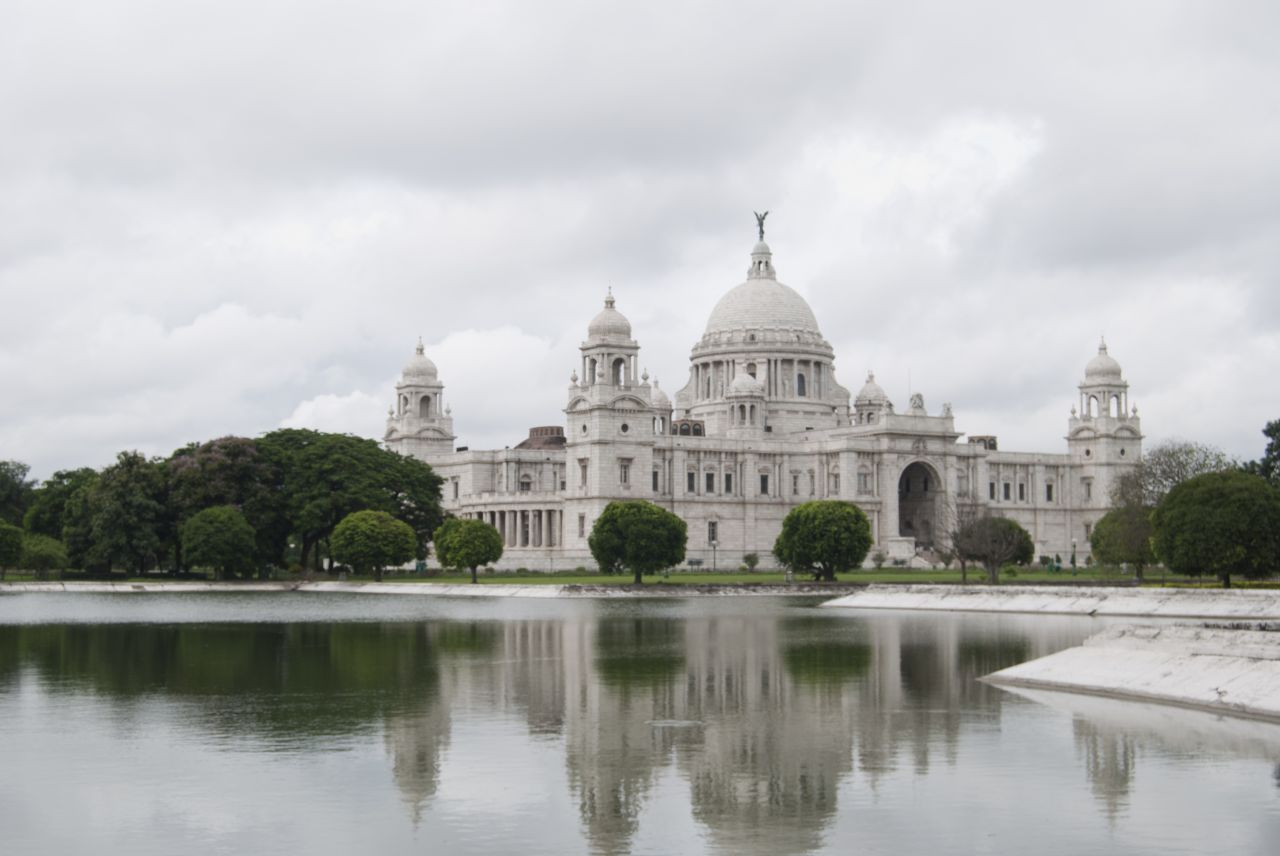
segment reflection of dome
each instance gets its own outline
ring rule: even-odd
[[[876,403],[887,401],[888,397],[884,390],[875,382],[874,373],[869,371],[867,377],[866,382],[855,398],[855,404]]]
[[[761,240],[753,249],[749,278],[723,296],[713,309],[706,327],[706,334],[765,329],[796,329],[821,338],[816,318],[806,301],[799,293],[775,279],[769,247]]]
[[[1113,358],[1109,356],[1106,344],[1103,340],[1099,346],[1098,354],[1086,365],[1085,375],[1088,380],[1120,380],[1122,376],[1120,364]]]
[[[598,338],[618,338],[630,340],[632,333],[631,325],[627,318],[614,308],[615,304],[611,291],[605,300],[605,308],[593,318],[588,327],[588,337],[593,339]]]
[[[437,368],[433,362],[425,356],[423,343],[420,338],[414,355],[402,370],[402,377],[404,382],[418,381],[423,382],[435,382],[438,377]]]
[[[766,387],[761,382],[744,371],[736,375],[728,387],[727,394],[733,396],[764,396]]]

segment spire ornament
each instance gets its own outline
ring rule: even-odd
[[[764,213],[757,212],[753,212],[757,221],[758,229],[758,236],[760,241],[764,241],[764,224],[769,212],[767,209]]]

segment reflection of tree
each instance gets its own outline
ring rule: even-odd
[[[1135,741],[1127,734],[1098,726],[1086,719],[1078,717],[1073,720],[1073,735],[1077,751],[1083,757],[1086,775],[1093,793],[1103,805],[1108,819],[1113,821],[1127,806],[1136,763]]]

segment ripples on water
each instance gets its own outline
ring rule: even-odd
[[[248,593],[241,595],[0,595],[0,850],[17,853],[307,852],[312,853],[802,853],[807,852],[1274,853],[1280,841],[1280,728],[1082,696],[1000,691],[975,679],[996,669],[1075,644],[1102,624],[1083,618],[849,613],[813,609],[813,602],[762,598],[536,601]]]

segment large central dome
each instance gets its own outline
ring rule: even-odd
[[[706,335],[761,330],[792,330],[810,334],[820,339],[821,335],[815,316],[805,299],[795,290],[776,280],[771,261],[771,251],[767,244],[760,240],[754,247],[752,253],[752,264],[746,281],[733,288],[718,301],[709,318],[705,331]]]

